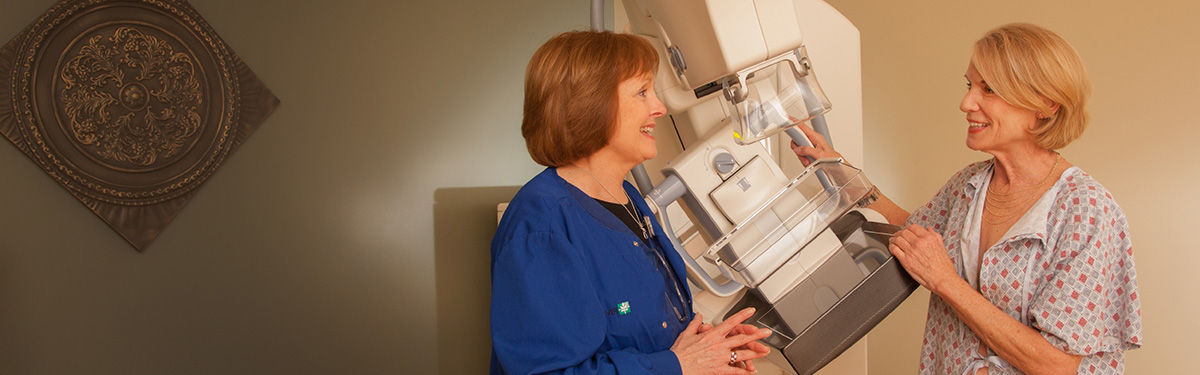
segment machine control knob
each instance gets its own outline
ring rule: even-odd
[[[669,57],[669,61],[676,71],[676,74],[682,76],[687,70],[687,64],[681,52],[678,47],[673,45],[667,48],[667,50]]]
[[[733,156],[727,152],[721,152],[713,157],[713,167],[721,174],[727,174],[731,172],[736,168],[737,164]]]

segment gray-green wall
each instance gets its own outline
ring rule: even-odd
[[[519,131],[524,66],[534,49],[555,32],[588,27],[588,3],[582,0],[286,1],[193,0],[192,4],[280,99],[282,104],[201,189],[191,202],[143,254],[136,251],[7,141],[0,143],[0,374],[463,374],[487,371],[488,242],[495,225],[495,206],[540,169],[527,157]],[[0,16],[0,40],[7,41],[52,5],[52,0],[5,0]]]

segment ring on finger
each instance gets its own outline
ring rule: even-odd
[[[737,361],[737,355],[736,351],[731,351],[731,355],[729,363],[729,365],[734,365]]]

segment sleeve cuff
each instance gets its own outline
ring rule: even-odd
[[[637,353],[631,349],[608,354],[610,358],[621,374],[629,373],[663,375],[682,375],[682,370],[679,361],[674,352],[668,350],[651,353]],[[628,370],[637,369],[641,371],[628,371]]]
[[[667,350],[659,352],[647,354],[646,357],[649,363],[649,369],[656,374],[677,374],[682,375],[682,369],[679,361],[674,352]]]

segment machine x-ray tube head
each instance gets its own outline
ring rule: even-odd
[[[831,105],[821,88],[812,69],[805,48],[801,46],[793,52],[785,54],[743,70],[723,81],[723,104],[734,125],[736,142],[743,145],[758,141],[826,113],[831,109]]]

